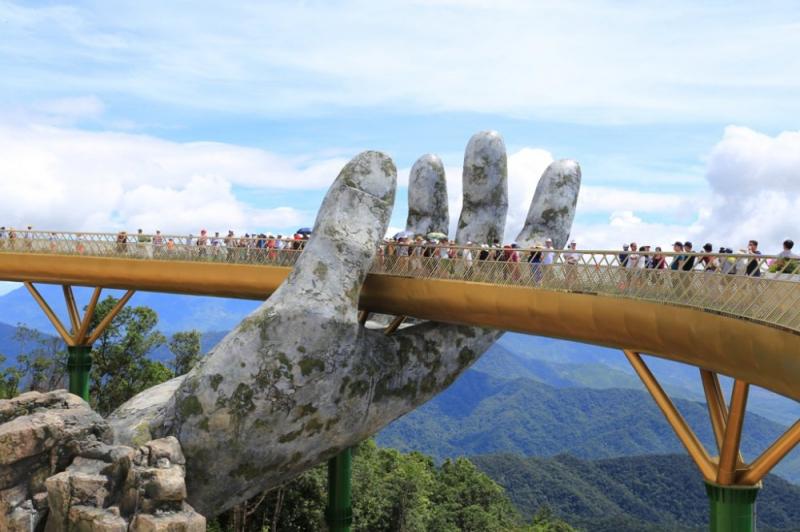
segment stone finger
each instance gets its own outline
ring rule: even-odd
[[[431,154],[426,154],[419,158],[412,167],[410,173],[408,191],[408,214],[406,230],[416,235],[426,235],[432,232],[439,232],[448,235],[449,220],[447,191],[444,165],[438,156]]]
[[[504,142],[500,134],[494,131],[483,131],[472,136],[465,151],[463,173],[463,203],[456,235],[456,241],[461,244],[471,241],[476,244],[491,243],[496,239],[502,242],[508,207],[507,160]]]
[[[308,305],[316,312],[335,311],[338,319],[355,320],[361,287],[376,255],[377,247],[385,235],[393,208],[396,185],[396,168],[389,156],[375,151],[366,151],[353,158],[342,170],[324,198],[309,240],[287,280],[269,299],[277,306],[289,301],[293,307]]]
[[[550,164],[541,177],[537,185],[526,219],[525,225],[515,240],[523,247],[528,247],[535,243],[543,243],[547,237],[551,238],[556,249],[562,249],[568,240],[576,209],[577,200],[581,183],[581,170],[579,165],[576,161],[568,159],[561,159]]]

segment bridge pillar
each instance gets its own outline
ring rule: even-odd
[[[90,371],[92,363],[91,354],[91,346],[68,346],[68,353],[69,353],[67,365],[69,383],[68,384],[69,392],[79,396],[86,401],[89,402],[89,393]]]
[[[326,510],[326,519],[330,532],[350,532],[352,523],[351,485],[352,463],[352,451],[349,447],[328,461],[328,506]]]
[[[724,486],[706,481],[706,491],[708,495],[710,504],[710,524],[709,531],[714,532],[751,532],[756,529],[755,502],[760,486]]]

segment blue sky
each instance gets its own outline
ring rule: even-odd
[[[11,2],[0,0],[0,209],[3,225],[32,224],[39,228],[110,231],[122,228],[196,233],[200,228],[287,231],[310,224],[326,188],[345,161],[364,148],[387,151],[398,165],[401,188],[391,226],[404,226],[407,171],[420,154],[437,152],[447,164],[452,221],[458,218],[461,162],[467,139],[478,130],[493,129],[503,133],[509,154],[511,207],[507,237],[513,240],[541,171],[553,158],[577,158],[583,169],[583,187],[573,235],[583,247],[616,247],[630,239],[662,246],[683,237],[740,247],[747,238],[760,238],[769,252],[796,230],[795,213],[800,207],[800,5],[796,2],[507,2],[503,1],[353,2]]]

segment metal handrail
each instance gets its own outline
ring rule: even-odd
[[[370,273],[414,278],[456,280],[630,298],[697,308],[800,332],[800,258],[773,255],[655,252],[641,252],[598,250],[515,249],[507,246],[490,248],[449,244],[427,245],[423,243],[386,241],[381,244]],[[285,239],[286,249],[270,247],[275,238],[184,235],[161,235],[42,231],[14,231],[14,239],[7,229],[0,237],[0,252],[20,252],[101,257],[123,257],[129,259],[257,264],[290,267],[295,264],[305,244],[304,240]],[[653,257],[659,258],[656,267],[646,267]]]

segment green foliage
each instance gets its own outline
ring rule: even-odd
[[[90,395],[94,406],[102,415],[106,415],[138,392],[172,378],[172,372],[160,362],[149,360],[148,355],[153,349],[166,342],[164,335],[155,330],[158,320],[157,313],[148,307],[126,307],[121,310],[93,346]],[[95,327],[112,309],[118,300],[110,295],[98,304],[90,327]]]
[[[533,516],[534,524],[546,505],[549,518],[560,517],[576,527],[604,531],[693,530],[707,529],[708,501],[700,474],[687,455],[663,455],[630,457],[590,461],[562,455],[551,458],[524,458],[516,455],[498,454],[471,458],[481,470],[505,488],[511,499],[525,516]],[[757,499],[758,526],[772,530],[796,530],[795,525],[800,522],[800,488],[770,474],[764,482],[764,487]]]
[[[469,369],[459,380],[428,403],[391,424],[377,436],[377,443],[404,451],[415,449],[432,455],[438,460],[455,456],[507,452],[527,456],[551,456],[561,453],[568,453],[581,458],[610,458],[619,456],[683,452],[683,447],[650,396],[644,391],[621,389],[556,388],[528,379],[500,379]],[[748,414],[742,442],[744,456],[756,456],[787,429],[755,414]],[[676,398],[675,404],[708,450],[716,447],[705,404]],[[790,478],[800,478],[784,465],[778,472]],[[786,466],[800,456],[800,449],[787,456]]]
[[[55,337],[47,336],[36,330],[21,324],[15,329],[13,338],[19,347],[20,351],[16,358],[16,366],[4,367],[5,357],[0,355],[0,367],[4,368],[0,373],[0,398],[11,398],[18,394],[21,386],[26,391],[46,391],[65,386],[65,379],[67,356],[67,352],[61,340]]]
[[[18,391],[18,387],[21,377],[21,371],[16,367],[5,367],[6,356],[0,355],[0,368],[4,368],[0,372],[0,399],[8,399],[17,395]]]
[[[169,349],[174,357],[171,368],[176,376],[185,374],[194,367],[201,358],[201,333],[197,330],[174,333],[169,341]]]
[[[541,531],[568,532],[573,530],[556,516],[548,516],[529,526],[523,525],[519,514],[502,489],[465,458],[448,461],[437,468],[431,457],[415,452],[404,454],[394,449],[378,447],[371,439],[357,446],[354,452],[352,485],[354,532],[380,532],[419,531],[444,532]],[[325,510],[327,502],[327,468],[322,465],[220,517],[213,525],[218,530],[234,530],[236,521],[241,525],[241,515],[247,515],[247,525],[240,530],[260,531],[269,530],[296,532],[325,529]]]

